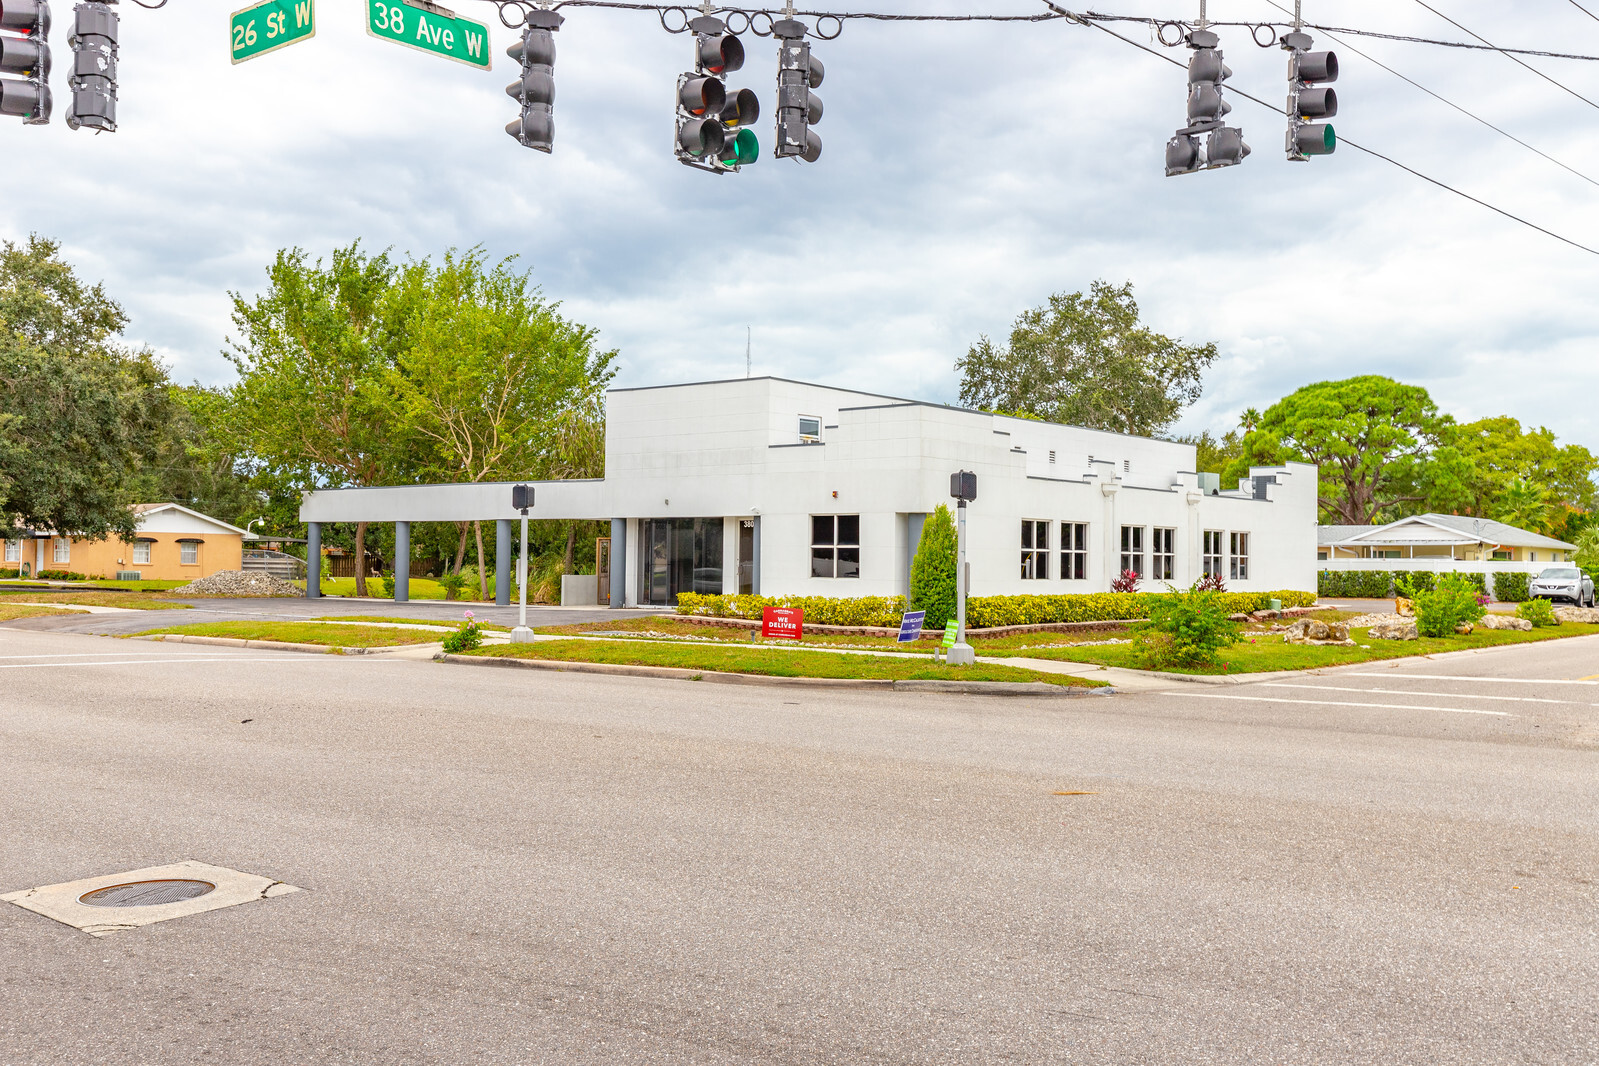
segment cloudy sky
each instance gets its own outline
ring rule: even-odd
[[[1282,159],[1282,117],[1237,98],[1233,119],[1256,151],[1241,167],[1166,179],[1162,147],[1184,115],[1184,72],[1093,29],[1066,24],[847,23],[839,39],[813,45],[827,66],[822,160],[810,165],[770,158],[775,44],[746,36],[749,62],[730,82],[763,94],[762,160],[739,175],[719,177],[683,168],[671,156],[673,78],[689,61],[690,38],[664,32],[653,13],[567,7],[558,40],[557,145],[551,157],[522,148],[502,131],[516,107],[502,92],[514,69],[502,51],[514,38],[484,0],[455,0],[460,12],[494,24],[495,69],[480,72],[367,36],[364,0],[319,0],[316,38],[235,67],[229,60],[226,4],[176,0],[158,11],[123,3],[120,127],[112,136],[69,131],[63,123],[69,3],[56,0],[57,117],[47,128],[1,120],[0,237],[47,234],[130,310],[131,338],[157,348],[182,380],[225,382],[230,290],[256,293],[276,248],[298,245],[319,256],[354,239],[416,257],[481,243],[493,257],[518,255],[547,293],[621,352],[619,385],[743,375],[747,325],[755,371],[950,402],[959,390],[953,362],[981,334],[1004,336],[1017,312],[1100,278],[1131,282],[1150,326],[1191,341],[1215,340],[1222,354],[1181,429],[1230,428],[1238,414],[1312,381],[1374,371],[1422,384],[1462,419],[1508,413],[1599,450],[1598,257],[1557,242],[1351,149],[1300,165]],[[1324,35],[1341,56],[1339,133],[1581,243],[1599,247],[1599,188],[1470,120]],[[1599,181],[1599,113],[1503,56],[1360,37],[1346,42]],[[1432,6],[1500,45],[1599,54],[1599,23],[1567,0],[1429,0]],[[1412,0],[1306,0],[1307,21],[1460,41],[1465,35]],[[1284,96],[1285,56],[1238,29],[1221,30],[1234,87],[1276,102]],[[876,0],[848,11],[1033,14],[1035,0]],[[1582,95],[1599,102],[1599,63],[1539,58],[1528,61]],[[1210,0],[1213,20],[1284,19],[1268,0]],[[1114,13],[1194,19],[1198,1],[1118,0]],[[1124,24],[1118,31],[1150,44],[1147,28]]]

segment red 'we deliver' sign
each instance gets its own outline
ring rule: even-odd
[[[762,637],[766,639],[789,639],[798,640],[802,639],[803,618],[803,609],[765,607],[763,611]]]

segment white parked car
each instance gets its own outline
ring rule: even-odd
[[[1545,598],[1553,600],[1567,600],[1577,606],[1595,606],[1595,590],[1593,580],[1583,571],[1575,567],[1552,567],[1544,570],[1531,580],[1529,588],[1530,595],[1535,598]]]

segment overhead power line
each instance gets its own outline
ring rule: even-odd
[[[1523,61],[1510,51],[1500,48],[1448,16],[1441,13],[1422,0],[1414,0],[1418,5],[1438,16],[1489,47],[1504,54],[1509,59],[1590,106],[1599,109],[1599,104],[1577,92],[1559,81]]]
[[[1599,16],[1574,0],[1569,0],[1572,5],[1576,7],[1585,14],[1599,22]]]
[[[1397,167],[1414,176],[1523,225],[1583,251],[1599,256],[1599,250],[1580,243],[1476,197],[1419,171],[1384,154],[1340,136],[1339,142]],[[1041,0],[1047,7],[1075,22],[1095,28],[1123,42],[1181,68],[1185,65],[1172,57],[1118,33],[1097,21],[1080,19],[1072,13],[1048,0]],[[1230,89],[1232,93],[1266,108],[1275,113],[1281,113],[1278,107],[1238,89]]]
[[[1526,142],[1498,126],[1392,68],[1329,32],[1326,34],[1342,47],[1356,54],[1468,117],[1589,183],[1599,186],[1599,181]],[[1286,13],[1286,9],[1273,0],[1265,0],[1269,4]]]

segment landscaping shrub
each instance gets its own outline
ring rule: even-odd
[[[926,612],[924,624],[928,629],[943,629],[956,612],[957,586],[957,534],[947,505],[941,503],[925,520],[913,562],[910,580],[910,598],[915,607]]]
[[[1318,590],[1321,596],[1348,598],[1388,598],[1392,595],[1393,573],[1389,571],[1331,571],[1325,570],[1318,573]]]
[[[1112,581],[1111,588],[1112,593],[1130,593],[1135,592],[1140,580],[1139,576],[1134,570],[1124,570]]]
[[[1396,582],[1400,594],[1412,600],[1420,635],[1428,637],[1444,637],[1453,633],[1459,624],[1479,621],[1486,612],[1477,599],[1477,586],[1462,574],[1451,573],[1442,576],[1431,589],[1418,589],[1406,578]]]
[[[385,597],[392,599],[395,594],[396,578],[393,571],[386,571],[381,576],[381,584]]]
[[[457,573],[447,573],[438,578],[438,583],[445,593],[445,600],[455,600],[460,598],[461,592],[466,582],[465,575]]]
[[[88,580],[85,574],[64,570],[45,569],[38,572],[36,576],[40,579],[70,581],[83,581]]]
[[[1224,604],[1225,593],[1202,589],[1197,582],[1187,590],[1179,590],[1169,585],[1167,593],[1150,597],[1148,602],[1149,620],[1139,625],[1141,658],[1150,666],[1186,665],[1194,666],[1214,664],[1218,650],[1238,642],[1239,625],[1229,619],[1230,612]]]
[[[1553,613],[1553,606],[1551,601],[1541,597],[1526,600],[1519,603],[1516,612],[1517,617],[1529,621],[1535,626],[1554,626],[1559,624]]]
[[[1529,600],[1529,575],[1521,572],[1499,572],[1494,574],[1494,597],[1500,601],[1520,603]]]
[[[1197,591],[1227,592],[1222,575],[1218,573],[1205,576],[1198,581],[1194,587]]]
[[[459,628],[446,635],[442,641],[442,649],[448,653],[457,653],[478,648],[482,643],[482,630],[479,624],[475,622],[473,612],[467,610],[464,614],[464,619]]]
[[[1400,581],[1406,582],[1407,586],[1416,592],[1432,591],[1436,586],[1438,574],[1433,571],[1394,571],[1394,579],[1396,587]]]
[[[967,598],[967,623],[972,628],[1069,622],[1092,622],[1148,618],[1150,602],[1166,598],[1164,593],[1093,593],[1085,594],[985,596]],[[679,593],[677,614],[759,620],[765,606],[802,608],[809,624],[896,627],[907,606],[904,597],[865,597],[849,599],[797,596],[775,597],[748,595],[729,596]],[[1279,599],[1284,607],[1310,606],[1316,597],[1306,592],[1284,590],[1254,593],[1211,593],[1227,614],[1246,613],[1267,608],[1271,599]],[[926,628],[936,629],[930,618]]]

